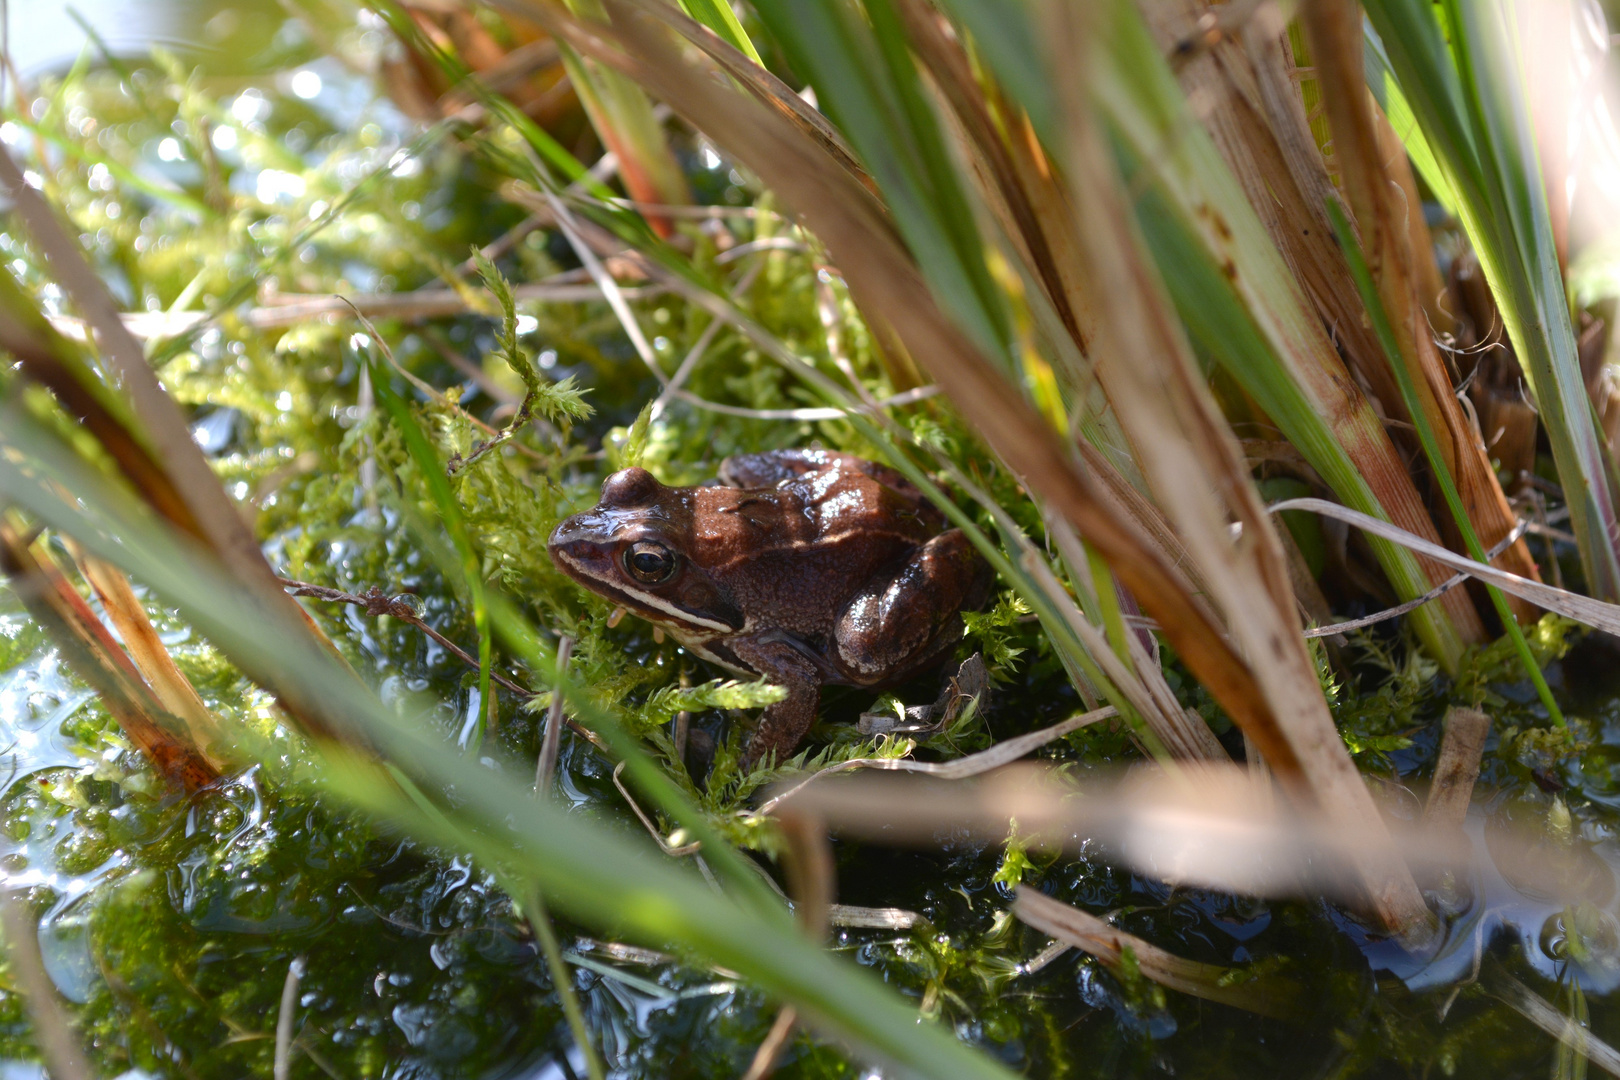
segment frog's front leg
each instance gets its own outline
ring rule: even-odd
[[[858,685],[875,686],[910,677],[941,661],[961,636],[960,610],[980,607],[988,597],[993,578],[989,568],[960,529],[952,529],[931,539],[890,575],[875,581],[851,600],[840,615],[834,633],[838,659],[848,678]]]
[[[818,666],[794,644],[779,637],[733,638],[726,645],[738,659],[772,683],[787,689],[787,695],[783,700],[767,706],[745,752],[742,764],[745,771],[771,756],[778,765],[790,757],[814,722],[819,703],[822,674]]]

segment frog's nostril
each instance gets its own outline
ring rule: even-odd
[[[560,522],[550,535],[547,542],[548,549],[554,553],[578,543],[587,537],[588,529],[583,515],[576,515]]]

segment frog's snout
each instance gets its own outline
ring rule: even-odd
[[[597,541],[602,535],[602,523],[596,513],[587,512],[569,517],[560,522],[548,537],[547,549],[555,561],[559,554],[571,556],[576,561],[586,553],[584,549],[597,547]]]

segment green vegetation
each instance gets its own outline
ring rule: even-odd
[[[1501,25],[1466,5],[1371,0],[1368,70],[1431,195],[1458,215],[1441,244],[1476,252],[1548,436],[1531,484],[1490,462],[1453,395],[1463,381],[1412,352],[1430,246],[1392,245],[1358,192],[1346,112],[1329,110],[1344,212],[1304,108],[1363,65],[1315,24],[1289,39],[1320,51],[1303,99],[1283,51],[1238,47],[1246,28],[1119,0],[1082,6],[911,0],[520,4],[501,8],[297,2],[255,51],[211,21],[220,50],[112,57],[93,44],[71,69],[24,86],[0,118],[0,145],[24,176],[0,226],[0,724],[11,768],[0,792],[0,872],[38,923],[43,965],[98,1076],[742,1076],[789,1007],[778,1076],[946,1076],[1579,1075],[1587,1060],[1533,1028],[1515,985],[1596,1038],[1616,1042],[1613,829],[1620,824],[1620,699],[1596,634],[1483,589],[1453,588],[1406,617],[1307,642],[1299,630],[1419,598],[1448,575],[1403,547],[1292,511],[1274,527],[1260,497],[1327,496],[1426,537],[1613,600],[1611,465],[1596,382],[1582,375],[1523,91]],[[630,463],[673,485],[704,483],[729,454],[815,444],[893,463],[969,533],[1000,579],[956,654],[982,656],[991,688],[935,731],[904,722],[941,693],[935,673],[877,696],[832,687],[798,757],[747,773],[740,762],[754,713],[784,691],[716,672],[553,567],[543,539]],[[1114,766],[1264,758],[1288,798],[1369,845],[1333,895],[1268,901],[1162,882],[1103,843],[1055,852],[1018,822],[989,841],[952,820],[920,851],[824,837],[819,822],[766,800],[806,774],[859,762],[951,764],[1105,704],[1117,711],[1035,751],[1065,781],[1100,785]],[[1384,823],[1417,818],[1450,707],[1489,712],[1472,880],[1407,869]],[[1112,956],[1058,951],[1011,910],[1018,888],[1035,888],[1136,936]],[[28,1010],[29,952],[13,940],[0,976],[0,1061],[38,1061],[48,1025]],[[1288,987],[1306,1021],[1270,1020],[1178,991],[1162,952],[1221,986]],[[1542,861],[1514,864],[1480,838],[1523,835]],[[1290,101],[1222,97],[1236,70]],[[562,721],[555,772],[536,785],[547,725]],[[1522,939],[1471,957],[1507,917]],[[1516,518],[1540,522],[1533,546],[1507,537]],[[144,617],[172,674],[136,635]],[[1606,278],[1596,241],[1579,272]],[[1440,933],[1419,945],[1425,903]]]

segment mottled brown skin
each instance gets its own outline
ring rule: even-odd
[[[665,487],[643,468],[628,468],[606,478],[599,506],[561,522],[547,545],[556,565],[583,585],[663,628],[696,655],[745,676],[765,678],[789,691],[786,699],[768,707],[746,751],[745,764],[790,756],[814,721],[822,684],[878,688],[904,681],[942,663],[962,636],[961,610],[979,607],[988,596],[992,574],[960,529],[942,530],[945,518],[907,480],[889,468],[843,454],[817,450],[789,450],[731,457],[722,463],[718,484],[686,488]]]

